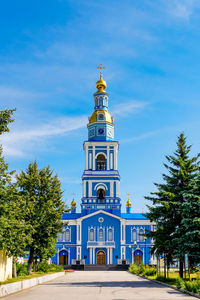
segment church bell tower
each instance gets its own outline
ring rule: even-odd
[[[88,130],[88,140],[84,142],[85,160],[85,169],[82,178],[83,194],[81,207],[82,211],[82,216],[99,210],[104,210],[113,214],[120,215],[121,209],[121,201],[119,197],[119,188],[120,178],[118,170],[117,161],[118,148],[119,148],[118,142],[114,140],[114,119],[108,111],[108,93],[105,91],[106,87],[106,83],[103,79],[102,74],[103,65],[100,65],[100,78],[96,84],[97,91],[94,94],[94,111],[91,117],[88,118],[89,122],[87,126]]]

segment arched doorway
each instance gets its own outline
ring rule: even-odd
[[[103,250],[99,250],[97,253],[97,264],[100,265],[106,264],[106,255],[104,251]]]
[[[68,265],[68,252],[65,250],[61,250],[59,253],[59,264],[62,265]]]
[[[97,196],[99,200],[103,200],[105,197],[105,190],[100,188],[99,190],[98,188],[97,195]]]
[[[135,249],[134,256],[134,263],[138,265],[140,265],[142,262],[142,258],[143,254],[141,250],[137,249],[136,251]]]

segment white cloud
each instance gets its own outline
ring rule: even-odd
[[[7,86],[0,86],[0,101],[5,101],[7,99],[21,99],[39,96],[40,94],[28,91],[13,87]]]
[[[19,130],[13,130],[10,134],[4,133],[0,138],[0,142],[3,146],[4,151],[7,156],[25,156],[28,148],[30,148],[33,144],[37,147],[36,145],[46,138],[54,137],[68,134],[73,131],[81,128],[86,126],[87,120],[87,116],[81,116],[79,117],[67,117],[58,119],[42,125],[40,127],[32,128],[24,130],[23,129]]]
[[[112,111],[112,112],[114,115],[127,116],[125,115],[130,114],[138,112],[139,110],[144,108],[147,104],[146,102],[140,102],[134,100],[116,105]]]
[[[184,19],[188,21],[193,13],[196,7],[197,3],[197,1],[195,0],[175,0],[170,3],[169,13],[173,16],[177,18]]]
[[[87,120],[87,116],[81,115],[82,116],[70,117],[66,117],[53,120],[49,122],[36,127],[28,127],[28,124],[24,124],[23,128],[15,129],[14,125],[10,133],[5,133],[0,136],[0,142],[3,146],[4,153],[8,156],[17,157],[21,157],[26,156],[32,154],[33,150],[39,149],[41,152],[41,144],[47,142],[49,138],[54,138],[68,134],[74,131],[84,127],[86,128]],[[145,107],[147,103],[134,101],[130,101],[115,106],[112,112],[115,115],[125,116],[128,114],[132,114]]]

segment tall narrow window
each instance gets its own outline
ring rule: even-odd
[[[139,237],[140,241],[144,241],[144,231],[141,229],[139,233]]]
[[[94,241],[94,230],[92,228],[90,231],[90,241]]]
[[[100,229],[99,232],[99,241],[103,241],[103,229]]]
[[[66,242],[70,242],[70,237],[71,239],[70,234],[70,230],[71,229],[67,228],[65,234],[65,240]]]
[[[113,230],[111,229],[109,229],[108,234],[108,241],[113,241]]]
[[[135,241],[136,241],[136,231],[135,229],[132,233],[132,240]]]
[[[105,199],[105,191],[103,189],[99,189],[97,192],[97,196],[99,200],[101,200]]]

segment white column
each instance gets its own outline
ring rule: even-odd
[[[92,248],[89,248],[90,258],[90,264],[92,264]]]
[[[114,249],[110,248],[110,264],[114,263],[113,262],[113,255],[112,250]]]
[[[82,183],[83,193],[83,197],[86,197],[86,183],[85,179]]]
[[[85,169],[88,170],[88,146],[85,145]]]
[[[93,164],[92,169],[95,170],[95,147],[94,145],[92,151],[93,149]]]
[[[89,188],[88,186],[89,190],[89,194],[88,192],[89,197],[92,197],[92,182],[90,180],[88,183]]]
[[[89,153],[89,169],[92,169],[92,153]]]
[[[119,181],[116,181],[116,196],[119,197]]]
[[[59,250],[58,248],[57,257],[57,265],[59,265]]]
[[[113,169],[113,153],[108,154],[110,155],[110,169]]]
[[[95,264],[95,248],[93,248],[93,264]]]
[[[115,145],[114,150],[114,170],[117,170],[117,149]]]
[[[114,181],[110,182],[110,196],[113,197],[113,186],[114,182],[112,182]]]
[[[110,170],[110,159],[109,146],[107,146],[107,170]]]
[[[68,251],[68,264],[70,265],[71,264],[70,261],[70,248]]]
[[[107,248],[107,264],[109,264],[109,260],[110,252],[110,248]]]

